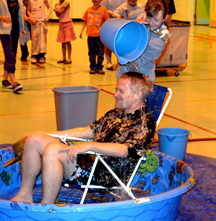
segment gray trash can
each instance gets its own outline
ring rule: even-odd
[[[72,87],[57,87],[53,89],[54,93],[56,114],[57,130],[64,130],[79,127],[83,127],[87,126],[96,119],[97,112],[98,98],[99,89],[91,86],[74,86]]]

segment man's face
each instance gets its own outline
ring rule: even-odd
[[[127,0],[127,2],[130,7],[134,7],[136,5],[137,1],[138,0]]]
[[[159,11],[157,15],[154,17],[147,17],[146,22],[147,24],[148,22],[150,30],[153,30],[159,28],[164,20],[163,17],[162,11]]]
[[[132,112],[131,111],[134,105],[136,97],[136,94],[132,92],[131,87],[131,83],[129,79],[123,79],[119,78],[116,87],[116,91],[114,96],[116,100],[115,105],[115,107],[120,109],[124,109],[126,113]]]

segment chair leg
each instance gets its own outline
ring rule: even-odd
[[[99,156],[98,154],[94,162],[91,172],[86,185],[82,198],[80,202],[80,204],[83,204],[87,194],[89,186],[91,182],[94,172],[96,168],[97,163],[98,163]]]

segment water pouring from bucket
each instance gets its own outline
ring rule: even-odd
[[[163,128],[156,131],[158,132],[159,140],[159,148],[160,152],[162,152],[168,154],[177,158],[181,160],[184,160],[186,152],[187,147],[188,137],[190,134],[190,132],[188,130],[179,128]]]
[[[102,26],[100,32],[100,38],[103,44],[113,52],[115,53],[118,59],[118,62],[123,65],[133,61],[140,57],[146,48],[149,38],[148,30],[147,29],[145,25],[140,25],[137,21],[131,20],[119,19],[111,18],[113,19],[108,19]]]

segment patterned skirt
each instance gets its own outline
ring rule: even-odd
[[[57,38],[57,42],[61,42],[64,43],[76,40],[77,37],[76,36],[74,29],[73,22],[71,21],[67,22],[59,22],[59,29]]]
[[[38,21],[33,25],[32,24],[31,29],[32,47],[32,55],[37,55],[41,53],[42,53],[46,54],[47,42],[47,33],[48,31],[47,22]]]

